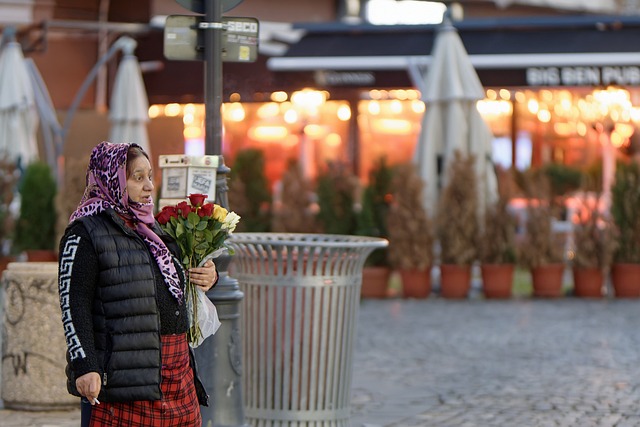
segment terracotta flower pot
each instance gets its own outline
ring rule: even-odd
[[[27,258],[27,262],[55,262],[58,260],[57,253],[52,250],[26,250]]]
[[[429,268],[425,270],[400,270],[399,272],[402,282],[402,292],[404,298],[427,298],[431,292],[431,269]]]
[[[533,289],[533,295],[537,297],[562,297],[562,284],[565,265],[561,263],[555,263],[531,268],[531,272]]]
[[[0,278],[2,274],[5,270],[6,270],[9,263],[17,261],[16,260],[14,256],[0,256]]]
[[[388,286],[391,273],[390,267],[368,266],[363,268],[362,275],[361,298],[387,298]]]
[[[512,294],[512,288],[514,272],[514,264],[481,264],[481,270],[482,284],[483,292],[486,298],[510,298]]]
[[[441,276],[441,296],[445,298],[458,299],[467,298],[470,289],[471,275],[471,265],[463,265],[443,264],[440,266]]]
[[[574,294],[578,297],[597,298],[601,298],[603,295],[603,291],[604,275],[602,269],[595,267],[573,267]]]
[[[611,275],[611,279],[614,291],[614,295],[619,298],[636,298],[640,297],[640,264],[626,263],[616,263],[612,266]]]

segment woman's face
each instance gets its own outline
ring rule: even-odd
[[[152,193],[154,189],[151,166],[149,160],[144,156],[139,156],[133,160],[131,167],[131,174],[127,179],[127,192],[131,201],[139,203],[150,203],[152,200]]]

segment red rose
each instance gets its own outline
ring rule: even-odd
[[[168,221],[169,220],[168,216],[164,210],[163,210],[156,215],[155,218],[161,225],[165,225]]]
[[[213,213],[214,209],[214,204],[210,203],[205,203],[198,211],[198,215],[201,217],[211,217]]]
[[[201,207],[205,201],[208,195],[204,194],[190,194],[188,197],[190,201],[192,206],[197,207]]]
[[[176,207],[174,206],[168,206],[164,208],[166,210],[170,217],[174,217],[176,218],[178,217],[178,213]]]
[[[178,211],[181,216],[186,219],[188,215],[192,210],[188,203],[184,201],[179,203],[178,202],[177,209]]]
[[[156,215],[156,219],[160,224],[164,225],[168,223],[171,217],[177,217],[178,215],[175,207],[173,206],[166,206]]]

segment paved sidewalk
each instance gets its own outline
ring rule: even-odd
[[[555,300],[515,299],[504,301],[479,300],[449,301],[433,297],[428,300],[365,300],[361,304],[353,371],[352,398],[352,427],[431,427],[617,427],[640,426],[640,300],[585,300],[568,297]],[[79,412],[57,412],[35,413],[0,410],[0,427],[74,427],[79,425]]]
[[[354,376],[352,404],[352,425],[357,426],[518,427],[552,426],[571,427],[640,426],[640,302],[619,300],[592,301],[567,297],[558,300],[450,301],[439,299],[424,301],[365,301],[362,305]]]

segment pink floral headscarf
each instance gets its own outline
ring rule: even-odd
[[[86,188],[80,203],[70,218],[70,222],[82,217],[95,215],[109,208],[113,209],[120,215],[134,223],[136,233],[141,236],[159,266],[169,290],[174,297],[182,304],[183,292],[180,286],[180,281],[169,250],[164,243],[151,228],[155,222],[153,214],[153,201],[147,204],[137,203],[129,200],[127,189],[126,165],[128,149],[133,146],[142,149],[138,144],[111,143],[106,141],[100,143],[93,149],[87,171]]]

